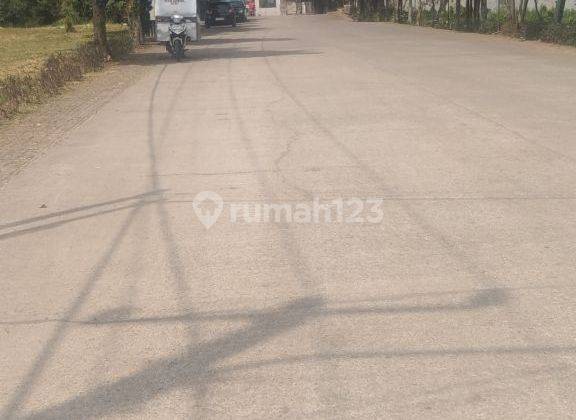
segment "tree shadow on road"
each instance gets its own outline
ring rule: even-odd
[[[97,203],[85,205],[70,209],[58,211],[2,224],[0,224],[0,241],[9,239],[56,228],[69,223],[81,221],[101,216],[107,214],[114,213],[157,202],[158,200],[162,200],[162,189],[141,194],[109,200]]]
[[[199,46],[210,45],[238,44],[250,43],[273,42],[284,42],[293,41],[293,38],[260,38],[238,37],[233,38],[203,38],[198,44]]]
[[[460,301],[427,305],[406,305],[383,307],[331,307],[323,297],[315,296],[295,299],[279,307],[264,310],[221,313],[202,313],[194,312],[184,316],[138,319],[117,319],[127,313],[126,308],[114,311],[114,319],[103,320],[101,316],[89,321],[92,325],[103,325],[115,323],[210,322],[222,320],[248,322],[247,326],[207,342],[188,345],[181,356],[157,359],[138,372],[120,379],[110,384],[106,384],[54,406],[32,414],[25,418],[34,419],[87,418],[130,413],[154,398],[177,389],[194,389],[213,382],[224,373],[233,371],[262,368],[267,366],[339,359],[363,359],[383,357],[438,356],[453,354],[474,354],[486,352],[480,349],[455,349],[408,351],[325,352],[256,361],[238,365],[219,367],[220,362],[317,320],[322,317],[463,311],[468,311],[504,305],[508,300],[508,293],[502,289],[479,291]],[[500,352],[528,351],[529,349],[503,348],[494,350]]]
[[[476,354],[483,349],[402,350],[390,351],[329,352],[298,355],[267,360],[263,359],[230,367],[219,367],[221,363],[234,356],[309,324],[322,317],[370,315],[452,313],[474,311],[506,305],[509,297],[505,289],[488,289],[479,291],[463,299],[426,304],[333,308],[320,296],[314,293],[313,276],[295,240],[288,232],[281,239],[289,266],[307,297],[292,300],[280,306],[260,311],[234,312],[222,315],[197,312],[182,314],[176,321],[191,325],[205,318],[209,321],[222,316],[249,323],[237,330],[207,342],[199,342],[190,338],[179,356],[154,359],[139,371],[111,383],[102,385],[67,400],[31,414],[27,418],[86,418],[133,412],[149,401],[176,389],[202,390],[221,375],[231,370],[253,369],[276,364],[290,364],[318,360],[375,358],[380,357],[404,357],[408,355],[435,356],[459,354]],[[124,241],[138,213],[146,204],[146,200],[139,200],[100,257],[74,300],[19,387],[6,410],[7,416],[13,416],[27,399],[37,381],[56,352],[59,344],[66,338],[68,328],[103,276],[113,257]],[[154,203],[158,208],[171,275],[179,288],[183,288],[182,282],[189,281],[185,275],[162,199]],[[150,96],[149,138],[150,172],[153,180],[150,191],[158,191],[160,187],[158,179],[154,119],[154,98],[162,74],[160,72]],[[106,323],[170,322],[162,318],[143,320],[121,319],[130,312],[128,308],[121,309],[95,318],[87,328]],[[227,58],[219,54],[226,51],[236,54],[235,58],[266,57],[275,51],[249,51],[244,53],[223,47],[215,58]],[[171,107],[177,102],[179,89],[187,82],[187,72],[172,93]],[[541,352],[542,348],[505,348],[499,349],[511,354],[516,351]],[[167,112],[165,121],[158,131],[162,134],[169,125],[172,112]],[[575,351],[571,348],[550,348],[549,351]],[[250,156],[255,156],[255,152],[248,147]],[[258,163],[254,158],[253,167],[258,168]],[[285,56],[291,51],[282,51]]]
[[[125,64],[147,66],[155,66],[168,64],[172,63],[177,64],[199,62],[214,60],[243,59],[289,56],[294,56],[317,55],[322,53],[313,51],[297,49],[298,50],[260,50],[245,48],[219,47],[211,48],[200,48],[193,46],[189,46],[183,59],[178,63],[171,55],[164,51],[163,46],[156,46],[132,55],[121,63]]]
[[[576,346],[509,346],[414,349],[403,349],[354,351],[338,350],[260,359],[243,363],[221,366],[221,363],[234,356],[313,322],[322,317],[465,311],[472,311],[505,305],[510,297],[505,289],[490,289],[477,291],[463,300],[444,304],[364,307],[360,306],[334,307],[322,297],[314,296],[296,299],[278,307],[264,310],[205,313],[198,312],[176,316],[136,319],[130,319],[126,307],[105,316],[101,315],[87,322],[93,326],[108,325],[112,323],[124,323],[129,324],[150,323],[231,321],[248,322],[247,326],[204,343],[188,345],[180,356],[156,359],[138,372],[74,397],[61,403],[26,416],[27,419],[93,418],[132,413],[148,402],[162,395],[178,389],[194,390],[219,380],[223,375],[241,371],[261,369],[269,367],[340,360],[361,360],[403,358],[432,358],[456,356],[576,353]]]
[[[248,48],[243,46],[247,44],[259,44],[273,42],[284,42],[293,41],[294,38],[257,36],[242,36],[243,33],[251,33],[266,30],[260,26],[258,21],[252,20],[234,28],[226,26],[218,26],[207,29],[203,28],[202,38],[197,42],[188,43],[185,55],[181,62],[206,61],[210,60],[263,58],[281,56],[292,56],[322,54],[320,52],[300,49],[275,49]],[[130,55],[122,62],[123,64],[144,65],[155,65],[171,63],[175,62],[174,58],[165,51],[164,43],[156,42],[150,42],[144,49]]]
[[[136,374],[128,376],[108,385],[103,385],[63,403],[29,416],[30,419],[48,419],[101,417],[113,414],[127,413],[150,400],[175,388],[194,388],[206,381],[213,381],[218,371],[213,367],[216,363],[305,324],[307,319],[314,316],[324,303],[321,298],[310,297],[294,300],[280,307],[263,312],[253,318],[251,324],[237,331],[205,343],[188,346],[180,357],[158,359]]]

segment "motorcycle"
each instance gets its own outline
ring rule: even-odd
[[[186,22],[184,17],[180,15],[174,15],[170,17],[169,34],[170,38],[166,45],[169,52],[179,61],[184,57],[184,53],[187,39],[187,31]]]

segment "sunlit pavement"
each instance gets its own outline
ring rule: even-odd
[[[0,418],[265,418],[276,417],[565,418],[575,416],[576,256],[576,50],[493,37],[378,23],[352,23],[334,15],[256,19],[235,28],[212,28],[181,64],[171,61],[159,47],[146,50],[149,74],[115,98],[0,190]],[[282,220],[233,219],[230,206],[312,205],[313,201],[359,203],[381,200],[381,220]],[[224,200],[206,209],[193,199],[202,191],[211,191]],[[223,209],[208,230],[197,216]]]

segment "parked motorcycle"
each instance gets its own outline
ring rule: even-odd
[[[155,35],[156,41],[164,43],[167,51],[175,58],[179,61],[184,57],[186,47],[188,42],[196,42],[200,40],[200,23],[197,13],[197,0],[157,0],[152,2],[153,3],[155,19]]]
[[[187,31],[186,22],[184,17],[179,15],[173,15],[170,19],[169,34],[170,38],[167,44],[167,48],[170,53],[179,61],[184,57],[184,53],[187,39],[188,38]]]

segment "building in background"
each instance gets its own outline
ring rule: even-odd
[[[256,4],[256,16],[279,16],[285,14],[286,6],[286,0],[255,0]]]

